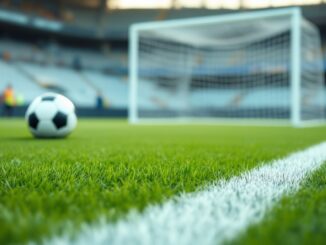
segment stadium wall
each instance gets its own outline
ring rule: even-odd
[[[88,108],[78,107],[76,111],[77,116],[80,118],[95,117],[99,118],[103,117],[108,118],[126,118],[127,116],[127,108],[120,108],[105,109],[99,110],[92,108]],[[27,109],[27,106],[19,106],[14,109],[13,117],[24,117]]]

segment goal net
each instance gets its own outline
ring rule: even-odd
[[[242,13],[219,16],[134,24],[130,30],[130,94],[129,119],[131,123],[144,122],[172,122],[217,121],[251,122],[261,124],[291,123],[296,126],[321,122],[324,118],[324,80],[320,38],[318,30],[314,25],[303,18],[299,8],[284,9]]]

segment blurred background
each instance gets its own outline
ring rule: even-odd
[[[303,13],[306,18],[318,26],[322,36],[322,41],[324,65],[324,73],[326,69],[326,0],[156,0],[59,0],[55,1],[47,0],[0,0],[0,92],[2,93],[11,86],[15,94],[15,102],[17,106],[14,111],[14,116],[22,116],[30,102],[37,96],[45,92],[57,92],[65,95],[76,104],[79,116],[127,117],[128,97],[128,30],[131,24],[140,22],[165,20],[204,16],[218,15],[228,13],[249,11],[255,9],[276,8],[290,6],[302,6]]]

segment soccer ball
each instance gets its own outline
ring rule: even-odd
[[[26,112],[25,118],[28,124],[29,129],[32,134],[36,137],[41,138],[57,138],[64,137],[71,133],[76,126],[77,122],[77,118],[75,112],[75,108],[72,102],[67,98],[62,95],[54,93],[46,93],[37,97],[33,101],[29,106]]]

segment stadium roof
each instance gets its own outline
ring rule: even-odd
[[[108,8],[113,9],[131,9],[135,8],[144,9],[153,8],[151,9],[167,8],[165,9],[174,8],[198,8],[221,9],[230,9],[253,8],[257,8],[278,7],[296,5],[310,5],[326,3],[326,0],[157,0],[153,1],[143,0],[107,0],[107,4]]]

